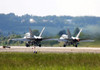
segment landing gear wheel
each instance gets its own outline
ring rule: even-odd
[[[64,47],[66,47],[65,43],[63,46]]]
[[[26,43],[26,47],[30,47],[29,43]]]
[[[39,47],[41,47],[41,44],[39,44]]]
[[[77,47],[77,44],[74,46]]]

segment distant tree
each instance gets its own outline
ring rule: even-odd
[[[94,39],[95,37],[95,39],[100,41],[100,33],[96,33],[98,34],[95,34]]]
[[[78,27],[74,30],[74,32],[73,36],[76,36],[80,30]]]
[[[61,36],[62,34],[66,34],[66,31],[64,30],[62,30],[56,35]]]
[[[91,39],[91,36],[90,35],[83,32],[82,31],[79,37],[83,39]]]
[[[32,30],[32,33],[35,35],[39,35],[39,30]]]
[[[3,32],[0,30],[0,37],[4,36],[3,35]]]

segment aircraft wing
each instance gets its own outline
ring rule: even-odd
[[[59,43],[60,41],[64,42],[67,42],[69,40],[65,39],[58,39]]]
[[[94,40],[86,39],[88,40],[84,39],[80,39],[80,42],[94,42],[96,40]]]
[[[15,38],[17,39],[12,39],[10,40],[17,41],[28,41],[35,40],[35,38]]]
[[[55,41],[58,41],[58,39],[46,38],[41,39],[44,41],[53,41],[51,40]]]
[[[31,41],[29,39],[23,38],[15,38],[17,39],[12,39],[10,40],[17,41]]]
[[[79,43],[80,42],[94,42],[96,40],[84,39],[80,39]],[[69,41],[73,41],[73,39],[60,39],[57,41],[61,41],[65,42]]]
[[[59,39],[55,38],[57,39],[48,38],[47,39],[43,39],[43,41],[57,41],[61,42],[59,41],[67,42],[69,40],[63,39]]]

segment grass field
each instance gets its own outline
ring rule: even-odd
[[[54,53],[40,53],[36,54],[32,53],[11,53],[4,52],[0,53],[0,70],[100,70],[100,54],[86,53],[74,53],[76,54],[70,53],[64,53],[66,54],[58,53],[60,54]]]

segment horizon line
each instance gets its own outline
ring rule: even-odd
[[[16,16],[25,16],[23,15],[35,16],[43,17],[50,16],[58,16],[58,17],[62,16],[66,16],[77,17],[86,17],[84,16],[93,17],[100,17],[100,16],[92,15],[76,15],[78,16],[70,15],[59,15],[53,14],[55,15],[51,14],[53,15],[48,14],[50,15],[36,15],[27,13],[20,15],[17,14],[13,12],[8,12],[10,13],[0,13],[1,14],[6,14],[4,15],[13,14]]]

